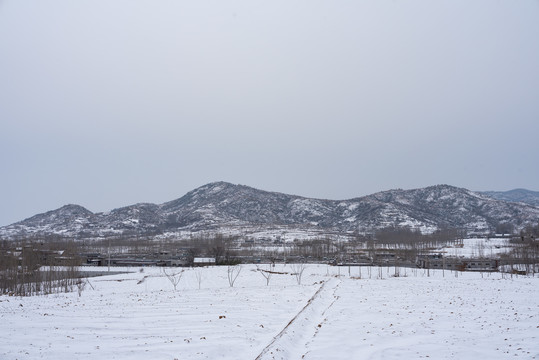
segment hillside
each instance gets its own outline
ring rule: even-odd
[[[149,236],[207,231],[239,234],[256,231],[261,232],[282,231],[304,233],[371,233],[381,228],[406,226],[428,232],[447,227],[463,229],[473,232],[487,233],[493,231],[498,223],[512,223],[517,230],[529,224],[536,224],[539,217],[539,208],[531,205],[494,199],[479,193],[447,185],[438,185],[414,190],[391,190],[343,201],[315,199],[260,190],[246,186],[220,182],[215,182],[200,187],[175,200],[161,204],[137,204],[120,208],[104,213],[94,213],[78,205],[67,205],[59,209],[36,215],[28,219],[0,228],[0,236],[4,238],[57,235],[76,237],[103,237],[115,235],[134,235]]]
[[[539,192],[522,189],[514,189],[507,191],[486,191],[481,193],[495,199],[514,202],[519,202],[528,204],[539,208]]]

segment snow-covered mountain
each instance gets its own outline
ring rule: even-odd
[[[160,205],[152,204],[137,204],[102,213],[93,213],[79,205],[67,205],[59,209],[36,215],[20,222],[0,228],[0,238],[15,238],[34,236],[59,235],[78,237],[104,237],[114,235],[154,235],[198,231],[209,231],[218,232],[224,229],[240,234],[247,229],[268,230],[285,227],[288,231],[326,233],[369,233],[381,228],[406,226],[426,232],[431,232],[441,228],[457,228],[475,232],[492,232],[498,223],[512,223],[516,229],[539,222],[539,208],[528,204],[502,201],[468,190],[447,185],[440,185],[411,190],[391,190],[353,199],[340,201],[316,199],[259,190],[246,186],[220,182],[215,182],[200,187],[175,200]]]
[[[490,191],[480,192],[483,194],[496,199],[501,200],[515,202],[520,202],[539,207],[539,192],[522,189],[514,189],[507,191]]]

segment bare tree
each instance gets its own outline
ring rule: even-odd
[[[177,287],[183,275],[184,271],[184,270],[174,273],[167,273],[165,268],[162,268],[162,270],[165,275],[172,284],[174,288],[174,291],[176,291]]]
[[[291,266],[293,273],[296,278],[298,285],[301,285],[302,277],[303,273],[305,269],[305,263],[294,263],[296,264],[291,264]]]
[[[193,266],[194,264],[194,258],[197,257],[201,250],[199,247],[192,247],[188,249],[187,254],[187,265],[189,266]]]
[[[80,272],[78,268],[80,261],[75,255],[78,249],[72,243],[60,241],[53,245],[40,242],[28,242],[24,240],[19,243],[8,245],[4,243],[0,246],[0,294],[6,293],[16,295],[29,296],[63,291],[67,292],[72,291],[80,276]],[[52,249],[56,246],[65,250]]]
[[[257,270],[266,280],[266,284],[268,287],[272,274],[271,270],[266,270],[260,269],[258,265],[257,266]]]
[[[226,238],[221,234],[217,234],[212,238],[208,239],[207,252],[212,255],[215,259],[217,265],[221,264],[226,253],[229,245],[230,239]]]
[[[197,282],[198,282],[198,288],[200,291],[202,279],[202,274],[201,270],[196,270],[195,274]]]
[[[80,297],[86,285],[86,281],[82,279],[79,279],[76,284],[77,285],[78,295]]]
[[[240,273],[242,269],[241,265],[237,265],[233,266],[228,266],[227,271],[228,279],[230,287],[233,287],[236,280]]]

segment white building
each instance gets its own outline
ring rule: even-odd
[[[216,260],[215,258],[203,257],[195,257],[193,261],[194,266],[207,266],[214,265],[216,264]]]

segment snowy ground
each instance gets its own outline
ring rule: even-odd
[[[400,277],[392,277],[395,269],[361,268],[341,268],[310,264],[305,272],[302,285],[298,285],[290,266],[277,266],[269,284],[253,265],[244,265],[234,287],[229,287],[226,267],[186,269],[177,291],[158,268],[131,269],[132,273],[90,278],[90,284],[80,297],[75,293],[22,298],[0,296],[0,359],[168,359],[435,359],[503,359],[512,358],[539,359],[539,278],[521,276],[512,278],[505,274],[456,273],[435,271],[400,269]],[[197,273],[203,276],[199,288]]]
[[[513,248],[514,244],[509,243],[509,239],[503,238],[472,238],[468,239],[463,239],[461,244],[457,246],[449,246],[433,251],[434,252],[440,252],[446,254],[446,256],[467,257],[484,257],[495,258],[502,254],[510,252]]]

